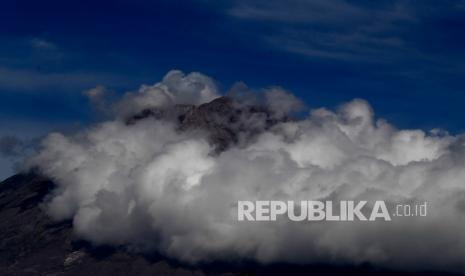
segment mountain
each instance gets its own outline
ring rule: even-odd
[[[248,140],[279,122],[289,120],[287,117],[277,117],[269,110],[261,106],[241,103],[238,102],[229,97],[223,96],[212,101],[198,106],[190,105],[177,105],[173,108],[163,109],[146,109],[139,113],[127,119],[127,124],[133,124],[140,120],[150,117],[174,121],[177,124],[180,131],[193,130],[199,130],[207,132],[209,138],[209,142],[215,147],[217,153],[225,150],[230,146],[239,142],[239,139]]]
[[[102,246],[94,246],[73,236],[72,221],[67,221],[58,223],[51,220],[43,210],[41,204],[54,188],[54,182],[36,172],[32,171],[13,176],[0,183],[0,275],[171,275],[342,275],[397,275],[396,272],[376,269],[367,265],[355,267],[346,267],[326,265],[299,266],[282,264],[266,265],[244,262],[212,263],[193,266],[179,263],[154,253],[148,254],[141,254],[128,251],[124,248],[118,248]],[[251,138],[262,131],[287,118],[277,118],[265,108],[239,104],[230,98],[223,97],[199,106],[179,105],[170,110],[146,110],[126,120],[129,125],[149,117],[161,118],[175,121],[178,125],[179,131],[195,130],[206,131],[210,140],[218,153],[241,141],[242,137]],[[403,273],[401,275],[424,275]]]

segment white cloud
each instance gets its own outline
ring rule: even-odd
[[[208,102],[219,96],[215,83],[212,79],[200,73],[194,72],[187,75],[178,70],[172,70],[165,75],[161,82],[151,85],[142,85],[137,92],[127,93],[123,99],[118,105],[117,109],[121,114],[128,115],[133,114],[145,109],[165,107],[175,104],[192,104],[196,105]]]
[[[302,102],[293,95],[289,93],[278,87],[274,87],[265,91],[266,104],[270,110],[276,114],[277,116],[281,116],[293,112],[302,110],[304,106]]]
[[[55,180],[58,186],[45,206],[49,214],[56,219],[73,219],[76,234],[95,243],[122,245],[138,250],[152,249],[187,262],[205,261],[238,257],[266,262],[316,263],[320,262],[361,264],[365,262],[404,269],[421,269],[436,268],[449,270],[462,269],[465,264],[465,185],[465,144],[462,136],[427,134],[420,130],[399,130],[382,120],[375,120],[373,111],[366,101],[356,99],[343,105],[335,111],[322,108],[313,110],[305,120],[279,123],[251,140],[214,155],[213,148],[201,133],[180,132],[169,122],[147,118],[130,125],[117,119],[103,123],[73,136],[54,133],[44,140],[41,152],[29,161]],[[293,223],[283,220],[271,223],[246,223],[236,221],[236,205],[238,200],[261,200],[265,199],[288,200],[384,200],[389,203],[429,201],[428,217],[397,218],[391,222],[362,223],[358,222],[331,222]],[[132,112],[169,103],[202,103],[215,97],[217,92],[210,78],[197,73],[185,75],[178,71],[172,71],[158,84],[143,87],[136,93],[124,99]],[[278,97],[272,100],[272,107],[277,108],[276,100],[283,99],[283,112],[294,106],[295,98],[274,92]]]

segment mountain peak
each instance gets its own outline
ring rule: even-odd
[[[287,118],[276,119],[266,107],[241,103],[232,98],[227,96],[222,96],[211,101],[197,106],[193,105],[185,105],[179,104],[168,108],[158,109],[146,109],[128,119],[128,124],[134,124],[141,120],[151,117],[161,120],[165,120],[174,121],[180,131],[186,131],[199,130],[207,132],[209,141],[214,147],[217,153],[224,151],[232,145],[240,142],[242,136],[251,138],[271,127],[280,121],[285,121]]]

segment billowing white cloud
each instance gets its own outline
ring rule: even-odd
[[[192,104],[196,105],[211,101],[219,96],[215,83],[211,78],[200,73],[194,72],[187,75],[180,71],[176,70],[172,70],[165,75],[161,82],[151,85],[142,85],[137,92],[127,93],[117,108],[120,113],[127,116],[135,113],[141,110],[145,109],[165,107],[177,104]]]
[[[279,117],[290,113],[296,111],[302,110],[304,106],[302,102],[293,95],[287,92],[280,88],[275,87],[267,90],[265,92],[266,106]]]
[[[41,152],[27,162],[32,166],[37,166],[58,185],[44,205],[48,213],[57,220],[72,219],[77,236],[99,244],[124,245],[136,250],[155,250],[186,262],[197,262],[240,257],[265,262],[315,263],[320,262],[358,264],[368,262],[379,265],[407,269],[423,269],[434,268],[450,270],[464,269],[465,262],[465,139],[461,136],[453,136],[439,132],[426,133],[421,130],[400,130],[383,120],[376,120],[372,109],[366,101],[357,99],[342,105],[334,111],[323,108],[312,110],[307,118],[296,121],[283,121],[247,140],[218,154],[202,132],[186,130],[182,132],[171,122],[150,117],[128,124],[119,119],[102,123],[72,137],[54,133],[44,140]],[[237,200],[279,200],[384,200],[390,204],[428,201],[428,216],[396,218],[389,222],[293,222],[283,219],[273,222],[237,222]],[[125,114],[176,103],[202,104],[218,96],[212,79],[197,73],[186,75],[173,70],[158,84],[142,87],[138,92],[123,99]],[[269,106],[275,112],[288,112],[299,105],[296,99],[281,90],[274,90],[266,95]]]

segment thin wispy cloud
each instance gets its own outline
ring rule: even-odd
[[[338,0],[324,1],[296,1],[237,1],[228,11],[229,15],[236,18],[264,25],[267,31],[260,35],[263,40],[276,49],[311,57],[336,59],[337,60],[387,63],[405,59],[421,59],[423,53],[414,46],[415,40],[412,34],[425,23],[425,17],[434,16],[430,10],[435,8],[433,4],[426,2],[416,5],[407,1],[375,2],[377,3]],[[451,6],[450,11],[455,7]]]
[[[0,136],[0,156],[9,157],[14,157],[20,155],[23,149],[24,144],[22,140],[15,136],[10,135]]]
[[[57,45],[51,42],[41,38],[37,38],[38,37],[30,39],[30,42],[33,47],[39,49],[54,50],[58,49]]]
[[[0,67],[0,89],[4,90],[27,91],[34,91],[46,89],[58,89],[68,91],[72,90],[79,91],[87,87],[92,87],[100,83],[112,83],[116,84],[120,83],[124,83],[125,79],[124,77],[110,73],[100,72],[76,71],[72,72],[49,72],[38,69],[21,69],[4,67]]]

